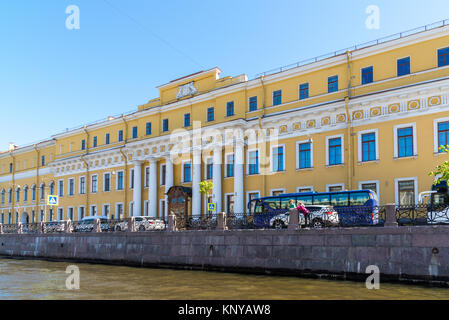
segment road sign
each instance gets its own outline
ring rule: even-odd
[[[208,203],[208,211],[215,211],[215,207],[216,207],[215,203]]]
[[[59,204],[59,200],[58,196],[52,195],[48,195],[47,200],[47,205],[52,206],[57,206]]]

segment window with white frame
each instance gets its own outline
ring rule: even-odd
[[[150,169],[147,165],[147,167],[145,167],[145,174],[144,183],[144,187],[147,188],[149,187],[149,175]]]
[[[108,217],[109,217],[110,213],[110,205],[108,204],[103,204],[103,214],[101,215]]]
[[[247,157],[248,158],[247,165],[247,171],[248,175],[254,175],[259,174],[259,151],[257,150],[248,150]]]
[[[192,166],[191,161],[184,161],[182,165],[182,182],[184,183],[188,183],[192,182],[192,173],[191,175],[192,170]]]
[[[258,191],[251,191],[247,192],[247,203],[251,203],[250,212],[252,212],[253,214],[255,207],[255,202],[252,202],[252,200],[260,198],[260,192]]]
[[[116,216],[115,218],[119,220],[123,218],[124,216],[124,207],[123,203],[116,203]]]
[[[78,209],[78,219],[79,221],[83,219],[85,216],[85,208],[84,206],[80,206]]]
[[[165,185],[166,183],[166,166],[165,164],[161,164],[160,169],[160,185]]]
[[[337,136],[326,137],[326,165],[328,166],[339,165],[344,164],[344,135],[335,135]]]
[[[434,119],[434,153],[436,154],[443,153],[440,149],[441,146],[445,146],[449,145],[449,117],[444,118]]]
[[[342,184],[330,184],[326,185],[326,191],[329,192],[334,192],[343,191],[344,189],[344,183],[340,183]]]
[[[130,189],[134,189],[134,171],[135,173],[134,169],[130,169]]]
[[[396,204],[400,206],[412,206],[418,203],[418,181],[417,177],[412,177],[410,178],[399,178],[395,179]]]
[[[111,174],[109,173],[104,173],[103,178],[103,191],[105,192],[109,192],[111,189]]]
[[[86,182],[86,178],[87,177],[83,176],[79,178],[79,194],[85,194],[86,192],[86,188],[85,186]]]
[[[75,193],[75,179],[73,178],[72,178],[68,179],[69,186],[68,189],[68,194],[69,196],[73,196]]]
[[[210,180],[213,179],[213,159],[214,158],[210,157],[208,159],[207,157],[205,169],[206,170],[205,177],[206,175],[206,180]]]
[[[161,200],[160,201],[160,213],[159,217],[161,218],[165,218],[165,210],[166,204],[165,199]]]
[[[358,162],[365,162],[379,160],[378,134],[378,129],[373,129],[371,130],[367,130],[358,132]]]
[[[97,206],[95,205],[91,205],[90,208],[90,216],[96,216],[97,214]]]
[[[116,184],[116,189],[119,190],[124,190],[124,171],[122,170],[118,171],[117,170],[116,179],[117,179]]]
[[[272,189],[274,190],[270,190],[272,191],[270,192],[272,196],[278,196],[284,194],[285,194],[285,189]]]
[[[403,124],[394,126],[394,159],[403,158],[414,156],[417,156],[417,140],[416,123],[411,123],[409,124]]]
[[[296,143],[296,168],[299,169],[306,169],[313,168],[313,145],[311,140],[306,140],[308,141],[300,141]]]
[[[149,215],[149,202],[150,201],[146,200],[144,202],[144,214],[142,215],[147,216]]]
[[[359,189],[362,190],[370,190],[376,193],[376,194],[379,199],[379,184],[380,186],[379,180],[375,180],[371,181],[363,181],[359,182]]]
[[[69,207],[68,210],[68,219],[72,221],[74,221],[74,209],[73,207]]]
[[[285,170],[285,146],[283,145],[278,145],[280,146],[275,146],[271,148],[271,171],[274,172],[281,172]]]
[[[91,178],[91,193],[97,193],[98,191],[98,176],[96,175],[92,175]]]
[[[229,177],[234,177],[234,172],[235,164],[234,166],[235,155],[233,154],[227,154],[225,158],[226,175],[224,176]]]
[[[63,209],[64,208],[58,208],[58,215],[57,220],[62,221],[60,220],[64,220]]]
[[[314,187],[312,186],[300,186],[302,187],[297,187],[297,193],[303,193],[312,192],[314,191]]]
[[[134,216],[134,202],[130,202],[129,205],[129,210],[130,216]]]

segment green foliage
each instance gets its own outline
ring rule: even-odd
[[[213,187],[213,182],[209,181],[203,181],[199,183],[200,187],[200,193],[204,195],[207,195],[212,191]]]
[[[440,182],[444,180],[449,181],[449,161],[444,161],[442,164],[437,166],[435,171],[430,172],[428,176],[440,177],[434,181],[434,185],[436,185],[440,183]],[[444,146],[444,145],[439,148],[439,151],[444,153],[449,154],[449,145]]]

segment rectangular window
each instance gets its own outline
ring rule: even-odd
[[[414,155],[413,144],[413,127],[410,127],[406,128],[398,129],[397,133],[398,139],[398,156],[399,158],[412,156]]]
[[[145,167],[145,180],[144,185],[145,187],[149,187],[149,169],[150,169],[149,167]]]
[[[371,133],[364,134],[361,136],[362,142],[362,160],[363,162],[368,161],[372,161],[376,160],[376,152],[375,147],[376,149],[375,142],[375,133],[373,132]]]
[[[170,131],[169,130],[169,120],[167,119],[163,119],[163,130],[161,131],[166,132]]]
[[[134,187],[134,171],[135,173],[134,169],[131,169],[130,172],[130,189],[133,189]]]
[[[72,196],[73,196],[75,192],[74,187],[75,189],[75,181],[72,177],[70,180],[69,178],[69,194],[67,195]]]
[[[226,213],[229,214],[233,214],[234,212],[234,195],[230,194],[228,195],[226,195]]]
[[[60,221],[64,220],[63,219],[63,208],[58,208],[58,218],[56,218]]]
[[[377,184],[375,183],[364,183],[362,184],[361,185],[361,189],[364,190],[368,190],[372,191],[377,194]]]
[[[93,146],[94,148],[97,147],[97,136],[94,136],[93,139]]]
[[[362,85],[372,83],[373,81],[373,68],[371,65],[370,67],[364,68],[362,70]]]
[[[250,97],[249,100],[249,110],[250,112],[258,110],[257,109],[257,96],[253,96],[255,97]]]
[[[110,175],[111,174],[107,173],[105,174],[104,175],[104,186],[103,191],[105,192],[109,192],[110,190]]]
[[[299,145],[299,169],[302,169],[311,168],[311,143],[303,143]]]
[[[152,129],[152,127],[151,122],[147,122],[145,128],[145,134],[147,135],[151,135]]]
[[[184,179],[184,183],[192,182],[191,181],[191,164],[189,161],[188,163],[184,163],[183,171]]]
[[[251,175],[258,174],[259,172],[259,163],[258,154],[258,150],[253,151],[249,152],[249,174]]]
[[[227,103],[226,113],[227,117],[229,117],[234,115],[234,102],[232,101]]]
[[[328,93],[337,92],[338,90],[338,76],[333,76],[328,78]]]
[[[279,105],[282,104],[282,90],[278,90],[273,92],[273,106]]]
[[[446,48],[438,50],[438,67],[441,67],[449,65],[449,47],[447,48]]]
[[[273,148],[273,155],[272,159],[273,163],[273,171],[275,172],[279,172],[284,171],[284,147],[282,146],[278,147]]]
[[[119,171],[118,173],[117,171],[117,190],[123,190],[124,188],[124,173],[123,171]]]
[[[184,127],[189,127],[190,125],[190,113],[186,113],[185,115],[184,113]]]
[[[84,138],[81,142],[81,150],[85,150],[86,148],[86,144]]]
[[[161,185],[165,185],[166,183],[166,165],[164,164],[165,165],[161,165]]]
[[[329,192],[336,192],[343,191],[343,187],[339,185],[337,186],[329,186],[328,189]]]
[[[98,179],[97,175],[93,175],[91,178],[91,193],[97,193],[98,189]]]
[[[45,166],[45,156],[41,156],[41,166]]]
[[[104,205],[103,206],[103,216],[109,217],[110,210],[110,206],[106,204]]]
[[[408,58],[398,59],[397,62],[397,73],[398,77],[401,76],[410,74],[410,57],[406,57]]]
[[[64,181],[62,180],[59,181],[58,190],[59,192],[58,193],[59,197],[63,197],[64,195]]]
[[[341,145],[341,138],[336,138],[332,139],[329,139],[329,165],[337,165],[342,163],[342,158],[341,160],[342,155],[341,151],[342,146]]]
[[[94,204],[93,206],[92,204],[91,209],[90,215],[92,216],[96,216],[97,214],[97,208]]]
[[[108,133],[106,133],[105,138],[105,143],[106,145],[110,144],[110,134]]]
[[[68,208],[68,219],[72,221],[74,220],[74,208]]]
[[[214,121],[214,107],[211,107],[207,109],[207,119],[208,123],[210,121]]]
[[[206,170],[206,179],[208,180],[213,179],[213,165],[212,158],[208,158],[210,159],[207,159]]]
[[[449,122],[441,122],[443,123],[438,123],[438,148],[442,147],[440,146],[445,146],[449,145]],[[439,150],[438,150],[438,152],[443,152]]]
[[[229,177],[234,177],[234,154],[229,154],[231,155],[227,155],[226,164],[226,176]]]
[[[398,184],[399,206],[413,206],[415,202],[415,197],[414,180],[409,180],[411,181],[399,181]]]
[[[138,127],[136,126],[135,125],[132,129],[132,139],[136,139],[138,136]]]
[[[309,98],[309,83],[304,83],[299,86],[299,99],[301,100]]]
[[[123,141],[123,130],[119,130],[118,133],[118,141],[121,142]]]
[[[85,181],[86,183],[85,177],[80,177],[80,188],[79,193],[81,194],[85,194]]]
[[[11,162],[9,165],[9,173],[12,173],[13,169],[13,165]]]

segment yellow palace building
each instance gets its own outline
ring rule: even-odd
[[[160,96],[142,105],[134,112],[57,134],[45,141],[18,148],[10,145],[10,150],[0,153],[0,215],[2,223],[35,222],[70,218],[76,220],[88,215],[105,215],[115,219],[141,215],[166,218],[171,206],[167,201],[167,192],[174,186],[191,194],[187,207],[188,213],[197,214],[206,211],[207,202],[215,203],[217,212],[245,213],[249,199],[283,193],[369,189],[376,191],[381,203],[411,204],[417,202],[419,192],[429,190],[434,179],[427,174],[448,156],[438,152],[439,146],[449,144],[449,26],[444,23],[338,52],[261,75],[251,80],[245,75],[219,78],[220,70],[215,68],[180,78],[158,87]],[[199,181],[211,180],[215,184],[208,200],[199,191]],[[46,207],[47,194],[59,195],[59,206]],[[188,139],[178,140],[176,133],[183,133]],[[183,154],[173,159],[174,149]],[[204,135],[205,131],[215,132],[213,136]]]

